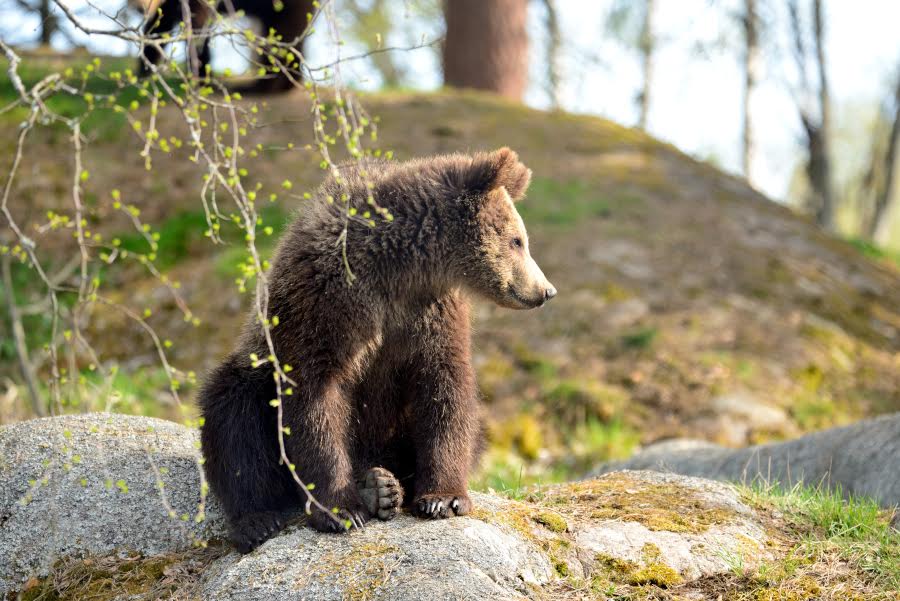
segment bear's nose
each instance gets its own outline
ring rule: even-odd
[[[548,301],[553,298],[557,295],[557,291],[556,288],[551,285],[545,290],[544,298],[545,296],[545,301]]]

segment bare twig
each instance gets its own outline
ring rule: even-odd
[[[0,261],[2,268],[2,277],[7,299],[7,308],[18,360],[21,372],[29,392],[32,408],[36,415],[44,417],[47,413],[39,392],[34,368],[32,364],[26,340],[25,333],[15,297],[10,265],[11,261],[9,255],[4,255]]]

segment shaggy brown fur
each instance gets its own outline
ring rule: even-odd
[[[341,507],[340,515],[358,527],[377,512],[363,502],[357,482],[377,465],[397,475],[400,485],[380,488],[382,508],[406,490],[414,515],[438,519],[467,513],[471,508],[466,481],[480,445],[480,423],[476,384],[470,356],[469,308],[463,290],[473,291],[511,309],[537,307],[557,293],[529,255],[526,230],[511,200],[523,197],[531,175],[510,149],[489,153],[441,156],[401,163],[371,161],[341,168],[341,184],[331,177],[305,206],[282,239],[269,278],[270,316],[278,316],[280,324],[271,331],[278,359],[297,368],[297,386],[283,404],[287,454],[304,480],[315,484],[315,496],[327,507]],[[301,499],[287,470],[278,461],[276,411],[268,403],[276,396],[270,367],[251,368],[249,354],[269,355],[260,327],[251,318],[234,353],[210,377],[199,396],[204,418],[202,441],[209,481],[231,520],[233,541],[246,551],[281,528],[281,513],[297,507]],[[392,212],[393,221],[381,221],[374,227],[351,220],[347,235],[347,258],[357,280],[348,286],[339,240],[345,221],[342,194],[361,213],[367,210],[367,179],[378,204]],[[321,531],[340,528],[330,515],[314,511],[310,524]]]
[[[204,27],[213,22],[214,10],[207,0],[131,0],[132,4],[138,4],[144,10],[146,17],[143,29],[144,35],[157,36],[171,33],[180,23],[187,22],[184,13],[184,5],[188,7],[191,27],[198,37],[199,43],[197,48],[189,54],[190,71],[203,77],[211,60],[209,38],[203,34]],[[283,7],[279,11],[275,9],[276,3],[272,0],[220,0],[214,11],[224,15],[240,12],[259,21],[259,34],[264,38],[273,30],[282,43],[291,44],[300,51],[304,40],[298,38],[306,31],[308,23],[307,15],[313,12],[313,0],[282,0]],[[286,91],[293,87],[291,80],[281,72],[258,80],[251,85],[237,89],[246,93],[260,93]],[[163,56],[155,45],[145,45],[142,49],[138,67],[142,76],[149,74],[151,66],[159,63]],[[295,80],[303,79],[299,71],[291,72]]]

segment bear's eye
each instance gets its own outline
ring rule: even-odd
[[[521,238],[519,237],[515,237],[512,241],[511,243],[514,248],[521,248],[523,247],[523,243]]]

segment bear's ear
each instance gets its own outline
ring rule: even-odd
[[[488,153],[479,153],[474,156],[464,177],[466,181],[464,185],[470,191],[485,195],[501,187],[505,188],[512,200],[516,201],[521,199],[524,195],[530,182],[531,171],[520,162],[517,153],[506,147]]]
[[[532,171],[520,162],[516,152],[507,147],[503,147],[487,155],[492,166],[493,180],[487,189],[490,191],[504,187],[513,201],[517,201],[523,198],[530,182]]]

